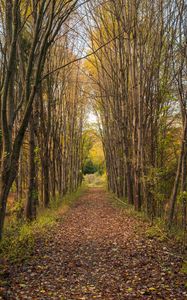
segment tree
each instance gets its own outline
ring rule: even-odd
[[[24,137],[32,111],[33,103],[36,97],[42,77],[48,51],[49,48],[54,41],[63,24],[75,8],[78,2],[73,0],[66,3],[65,4],[55,0],[43,1],[45,0],[29,2],[24,8],[23,12],[20,1],[15,0],[10,8],[10,1],[6,2],[6,7],[5,11],[6,17],[5,39],[10,45],[5,54],[4,62],[7,60],[7,64],[4,70],[4,77],[2,85],[1,110],[2,143],[3,147],[1,163],[0,202],[0,238],[2,237],[2,233],[6,210],[7,198],[11,187],[17,175],[19,156]],[[17,103],[14,103],[15,109],[13,112],[12,100],[12,90],[13,80],[15,73],[20,67],[25,73],[25,78],[22,78],[23,88],[18,85],[14,87],[19,93],[19,99]],[[21,40],[27,30],[30,42],[29,53],[27,53],[27,59],[25,63],[22,60],[22,56],[17,57],[16,52],[22,51]],[[15,136],[13,136],[15,132],[15,122],[18,118],[18,114],[21,114],[20,123]],[[31,24],[34,30],[28,29]],[[12,34],[10,29],[12,29]]]
[[[92,103],[99,116],[101,123],[101,133],[106,161],[108,184],[109,188],[119,196],[128,198],[129,203],[133,204],[136,210],[145,210],[151,219],[165,215],[165,209],[168,205],[169,194],[171,193],[170,202],[169,223],[172,224],[174,219],[176,202],[180,190],[183,200],[183,220],[186,219],[186,202],[185,198],[186,184],[186,154],[185,87],[184,75],[186,71],[186,41],[185,37],[186,19],[186,6],[184,1],[157,1],[153,3],[149,1],[128,1],[124,0],[114,1],[88,3],[87,13],[92,19],[92,23],[85,22],[85,26],[89,32],[90,40],[89,46],[94,55],[90,56],[87,65],[88,75],[90,82]],[[180,134],[181,123],[182,127],[181,150],[178,158]],[[181,111],[181,117],[179,117],[179,106]]]

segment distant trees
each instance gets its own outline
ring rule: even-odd
[[[103,149],[101,140],[97,129],[87,129],[85,128],[83,132],[83,175],[96,173],[99,175],[103,175],[105,172],[105,163]]]
[[[186,224],[186,106],[186,50],[187,6],[184,0],[171,1],[158,0],[153,2],[145,0],[139,1],[111,0],[106,2],[94,2],[88,4],[88,13],[92,18],[93,24],[84,23],[90,35],[90,46],[92,50],[102,47],[95,55],[89,58],[88,75],[93,83],[91,96],[94,100],[93,104],[100,117],[102,138],[105,154],[109,189],[121,197],[127,197],[129,203],[133,204],[137,210],[145,210],[150,218],[167,216],[170,227],[174,220],[179,225]],[[181,140],[181,150],[179,145]]]

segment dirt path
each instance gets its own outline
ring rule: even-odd
[[[107,198],[107,194],[100,189],[90,189],[76,202],[72,208],[66,215],[64,220],[58,223],[60,224],[49,232],[47,237],[39,242],[33,260],[18,267],[12,267],[11,286],[8,299],[15,300],[29,299],[36,300],[52,299],[61,300],[81,300],[103,299],[101,300],[150,299],[182,300],[187,299],[187,294],[184,286],[185,278],[179,272],[181,265],[181,259],[176,257],[170,248],[162,242],[158,242],[153,239],[144,238],[141,233],[136,233],[138,228],[138,232],[142,230],[145,225],[131,217],[127,216],[117,208],[113,208]]]

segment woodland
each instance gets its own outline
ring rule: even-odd
[[[132,239],[142,255],[141,236],[146,229],[153,233],[153,242],[157,245],[156,252],[162,251],[157,237],[172,241],[171,251],[186,252],[187,212],[187,4],[185,0],[0,0],[0,199],[0,262],[2,266],[2,278],[8,273],[9,260],[14,267],[19,256],[24,256],[26,245],[41,249],[43,244],[38,235],[42,234],[50,239],[58,234],[63,249],[63,240],[73,239],[72,231],[81,238],[81,232],[90,228],[92,239],[100,241],[97,235],[108,234],[108,239],[114,240],[107,228],[111,215],[111,230],[116,236],[123,235],[120,223],[127,222],[122,228],[132,234]],[[56,294],[45,294],[45,289],[39,289],[33,294],[21,294],[14,281],[15,290],[10,298],[4,296],[0,299],[107,299],[187,299],[187,294],[183,289],[186,284],[178,274],[178,281],[183,282],[181,287],[166,290],[157,295],[158,287],[146,286],[147,290],[139,294],[139,287],[121,285],[121,291],[113,288],[114,294],[102,286],[106,293],[94,290],[92,285],[90,293],[65,293],[73,284],[69,278],[69,287]],[[65,222],[66,232],[59,228],[57,210],[66,211],[68,205],[73,206],[69,222]],[[177,272],[182,268],[187,273],[187,261],[174,259]],[[99,223],[104,232],[93,226],[101,215],[106,224]],[[126,208],[111,208],[111,197]],[[147,256],[152,255],[153,247],[147,244]],[[121,210],[128,211],[124,222],[121,218]],[[70,268],[74,268],[71,250],[69,254]],[[138,237],[134,232],[139,227],[144,228]],[[73,211],[77,217],[77,229],[75,227]],[[132,253],[131,245],[127,243],[127,252]],[[0,267],[0,298],[1,294],[1,266]],[[38,296],[39,290],[43,290],[43,296]],[[122,287],[127,289],[127,294],[123,294]],[[172,259],[168,258],[167,263],[171,265]],[[88,249],[88,258],[93,256]],[[78,204],[83,208],[79,213]],[[54,218],[57,229],[53,228]],[[76,206],[77,194],[80,198]],[[36,243],[32,239],[37,234]],[[57,247],[57,239],[52,246]],[[19,287],[25,289],[27,283]],[[2,296],[6,289],[2,286]],[[89,222],[93,216],[93,225]],[[119,243],[125,247],[119,237]],[[131,295],[136,287],[138,291]],[[121,251],[116,257],[120,259]],[[170,247],[164,244],[164,248]]]

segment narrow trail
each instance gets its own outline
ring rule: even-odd
[[[187,299],[187,294],[184,286],[185,278],[179,271],[181,267],[181,259],[176,256],[170,246],[163,242],[158,242],[154,239],[146,238],[143,233],[147,225],[127,215],[118,208],[114,208],[108,199],[107,193],[100,189],[90,189],[82,196],[77,201],[57,226],[49,231],[46,237],[39,241],[32,260],[17,267],[12,267],[11,274],[11,286],[8,292],[8,299],[15,300],[29,299],[36,300],[75,300],[90,300],[94,299],[111,300],[139,299],[174,300],[182,300]]]

